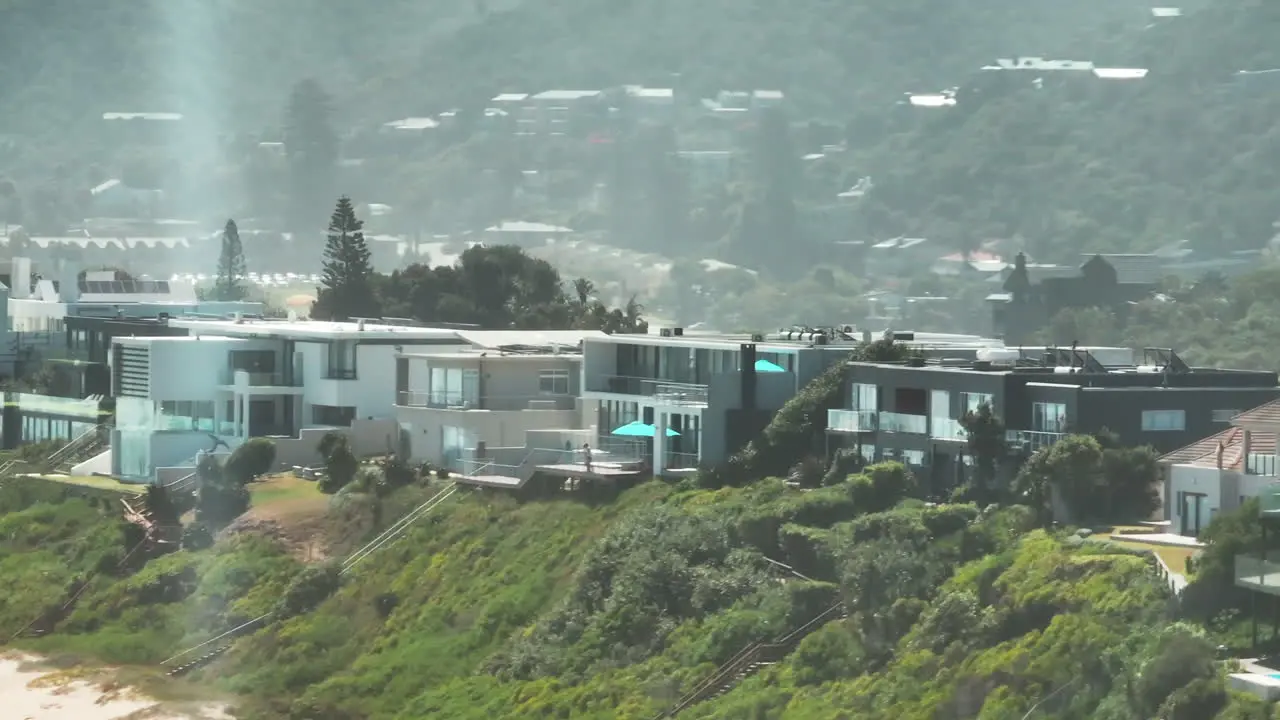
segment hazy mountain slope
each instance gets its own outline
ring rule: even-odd
[[[410,2],[406,0],[374,0],[356,5],[307,0],[279,0],[270,4],[245,0],[124,0],[106,4],[82,0],[10,0],[0,7],[0,43],[9,59],[0,74],[5,127],[31,131],[47,128],[48,119],[68,120],[115,107],[162,109],[171,104],[248,122],[274,120],[287,87],[304,76],[320,77],[339,96],[359,103],[340,103],[353,115],[407,111],[503,89],[609,85],[627,82],[667,83],[676,71],[692,86],[708,92],[729,87],[779,87],[792,93],[808,107],[841,118],[863,103],[884,101],[907,90],[953,82],[998,54],[1088,55],[1119,26],[1146,22],[1147,5],[1136,1],[1061,3],[1046,1],[987,0],[963,6],[932,0],[887,3],[807,0],[779,5],[774,3],[580,0]]]
[[[1091,78],[1049,77],[1041,90],[1024,81],[1011,88],[965,97],[954,110],[908,112],[902,123],[858,142],[848,165],[874,177],[877,186],[863,209],[868,233],[917,233],[970,246],[985,237],[1023,237],[1034,255],[1057,260],[1085,250],[1116,251],[1147,249],[1185,238],[1203,249],[1255,248],[1270,237],[1276,214],[1271,196],[1280,154],[1274,119],[1280,109],[1280,74],[1236,75],[1237,71],[1280,67],[1280,53],[1259,29],[1278,26],[1280,9],[1253,3],[1218,3],[1198,13],[1129,34],[1108,53],[1115,65],[1150,68],[1150,74],[1141,81],[1102,81]]]

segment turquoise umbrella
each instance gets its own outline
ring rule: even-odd
[[[643,437],[653,437],[657,434],[655,426],[638,421],[633,422],[613,430],[611,434],[618,436]],[[667,426],[665,434],[666,437],[673,437],[680,436],[680,433]]]
[[[768,373],[787,372],[784,368],[766,359],[760,359],[755,362],[754,368],[756,372]]]
[[[618,436],[643,437],[653,437],[656,431],[654,426],[647,424],[637,420],[613,430],[611,434]]]

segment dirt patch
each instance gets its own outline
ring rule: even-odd
[[[290,553],[301,562],[316,563],[326,561],[329,556],[326,534],[327,523],[324,514],[314,515],[297,515],[283,519],[254,517],[254,512],[250,511],[236,520],[223,531],[224,536],[243,534],[250,534],[275,541],[287,548]]]
[[[314,482],[299,478],[290,472],[267,476],[248,485],[251,498],[251,508],[222,532],[223,537],[238,534],[251,534],[277,541],[287,548],[292,555],[304,563],[321,562],[329,558],[328,519],[329,497],[320,493]]]

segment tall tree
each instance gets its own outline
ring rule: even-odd
[[[312,316],[319,319],[348,320],[353,317],[380,317],[381,311],[373,287],[373,269],[370,261],[371,255],[362,232],[363,222],[356,217],[350,198],[344,196],[339,199],[331,218],[324,254],[322,284],[312,311]]]
[[[242,244],[239,235],[237,226],[234,220],[228,219],[224,228],[214,290],[214,299],[222,301],[231,301],[242,300],[245,296],[246,290],[243,284],[246,270]]]
[[[731,238],[735,260],[749,266],[771,271],[782,277],[790,277],[807,270],[810,264],[800,237],[794,197],[800,172],[799,159],[792,142],[787,117],[780,110],[771,108],[761,112],[748,167],[748,184],[747,193]]]
[[[315,80],[304,80],[295,86],[290,96],[286,111],[284,142],[289,175],[289,206],[288,227],[296,233],[309,233],[313,227],[312,223],[334,195],[335,173],[339,151],[338,138],[332,126],[332,103],[330,98]]]

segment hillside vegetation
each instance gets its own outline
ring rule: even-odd
[[[284,2],[123,0],[119,2],[8,0],[1,4],[0,44],[13,60],[0,67],[0,135],[0,173],[14,178],[22,193],[93,166],[129,165],[136,160],[100,120],[103,111],[178,111],[188,115],[171,163],[194,164],[192,143],[218,143],[217,157],[184,171],[222,193],[245,173],[242,145],[280,137],[289,91],[300,80],[313,77],[332,98],[335,129],[346,139],[388,120],[458,109],[473,112],[498,93],[643,84],[676,87],[682,105],[730,88],[784,90],[798,156],[843,140],[847,149],[806,165],[805,180],[792,190],[811,227],[786,232],[813,241],[917,235],[966,251],[989,239],[1013,239],[1040,261],[1065,261],[1083,252],[1147,250],[1182,239],[1203,250],[1255,249],[1271,239],[1276,218],[1267,190],[1276,180],[1276,73],[1237,74],[1280,67],[1280,53],[1265,30],[1280,20],[1275,4],[1219,0],[1188,4],[1179,18],[1152,18],[1150,2],[986,0],[961,6],[939,0],[822,2],[744,5],[730,0],[619,2],[592,0],[454,0],[438,3],[372,0],[356,9],[302,0]],[[511,152],[500,140],[460,131],[343,186],[351,193],[403,206],[430,206],[437,225],[448,226],[461,196],[475,196]],[[679,198],[691,212],[644,212],[678,218],[643,229],[644,249],[705,253],[728,233],[743,177],[735,177],[719,198]],[[1097,66],[1150,69],[1141,81],[1100,80],[1089,73],[981,72],[995,58],[1022,56],[1093,61]],[[567,197],[522,210],[530,216],[567,221],[581,196],[600,179],[597,164],[574,147],[555,151],[572,175]],[[932,111],[903,104],[904,94],[933,92],[959,87],[957,107]],[[827,216],[837,194],[867,176],[873,183],[849,218]],[[677,129],[678,147],[698,149],[699,131],[685,119]],[[769,268],[770,258],[751,252],[728,257],[750,267]],[[269,191],[247,191],[260,215]],[[349,141],[343,151],[359,158],[361,144]],[[573,225],[592,230],[590,218],[576,217]],[[490,222],[487,211],[468,223]]]
[[[886,464],[819,490],[796,491],[775,478],[717,491],[650,482],[612,500],[550,499],[523,502],[466,491],[419,522],[400,541],[372,555],[333,591],[312,592],[325,567],[303,568],[274,542],[246,535],[223,539],[210,550],[163,555],[135,571],[118,570],[118,520],[80,501],[3,495],[5,532],[0,535],[0,580],[24,603],[0,605],[0,630],[15,632],[43,593],[50,604],[77,575],[90,587],[50,635],[17,643],[42,653],[145,666],[272,608],[287,618],[240,640],[231,651],[189,677],[193,687],[240,697],[239,717],[250,719],[648,718],[669,706],[747,644],[780,637],[841,601],[847,618],[825,622],[784,659],[725,694],[681,713],[689,718],[1018,718],[1051,692],[1072,685],[1040,706],[1045,718],[1261,718],[1261,709],[1227,693],[1203,630],[1169,622],[1168,599],[1146,555],[1103,543],[1083,543],[1039,530],[1026,507],[929,506],[903,495],[915,485],[900,465]],[[347,491],[334,497],[334,532],[375,500]],[[383,518],[395,518],[432,490],[409,486],[380,501]],[[765,557],[788,563],[805,578],[779,568]]]

